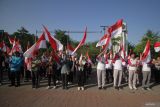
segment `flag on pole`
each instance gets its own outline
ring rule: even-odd
[[[71,46],[72,45],[68,43],[67,46],[67,50],[69,55],[72,55],[72,53],[74,50],[75,49]],[[73,56],[77,55],[76,54],[75,52]]]
[[[119,20],[113,25],[108,28],[108,32],[111,33],[111,37],[115,37],[116,38],[120,36],[121,36],[122,32],[123,20],[124,19],[121,19]]]
[[[46,41],[44,31],[38,40],[34,45],[31,45],[33,46],[28,49],[27,50],[24,54],[25,58],[26,57],[32,58],[34,55],[36,51],[37,53],[38,49],[43,48],[47,48],[46,45]]]
[[[54,59],[57,63],[58,64],[60,64],[60,60],[57,54],[53,51],[52,50],[52,55]]]
[[[151,57],[150,46],[150,41],[148,40],[145,47],[144,52],[143,50],[141,61],[147,63],[149,63],[151,61]]]
[[[109,35],[105,34],[96,45],[96,47],[102,46],[106,44],[108,37],[108,36]]]
[[[25,57],[25,61],[26,69],[27,70],[31,71],[31,64],[32,58]],[[27,49],[27,51],[30,47],[29,41],[28,40]]]
[[[87,61],[88,63],[93,64],[90,57],[88,53],[88,50],[86,53]]]
[[[126,55],[125,50],[123,44],[121,44],[120,47],[120,55],[122,59],[122,61],[125,61]]]
[[[86,27],[83,38],[82,39],[78,45],[74,50],[72,53],[72,55],[82,46],[83,46],[86,40],[87,34],[87,27]]]
[[[47,34],[49,41],[50,44],[52,48],[56,51],[58,51],[63,50],[63,46],[61,42],[59,40],[52,36],[51,35],[47,28],[44,26],[43,27],[44,29]]]
[[[18,39],[17,42],[15,37],[14,41],[11,51],[9,54],[9,55],[13,55],[11,54],[15,52],[23,53],[20,42],[19,41]]]
[[[101,54],[106,52],[108,50],[106,49],[111,49],[111,44],[112,46],[111,42],[111,38],[112,37],[108,36],[106,44],[104,45],[102,51],[98,56],[101,55]]]
[[[154,45],[154,48],[155,52],[159,52],[160,50],[160,42],[156,42]]]

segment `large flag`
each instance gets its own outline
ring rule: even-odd
[[[87,34],[87,26],[86,29],[84,33],[84,35],[82,39],[78,45],[74,50],[72,53],[72,55],[82,46],[83,46],[86,40]]]
[[[115,37],[116,38],[120,36],[121,36],[122,32],[123,20],[124,19],[121,19],[119,20],[113,25],[108,28],[108,32],[111,33],[111,37]]]
[[[61,42],[52,36],[51,35],[47,28],[44,26],[43,26],[45,31],[47,34],[49,41],[50,44],[52,48],[56,51],[59,50],[57,51],[63,50],[63,46]]]
[[[38,40],[34,45],[31,45],[33,46],[28,49],[27,50],[24,54],[25,58],[26,57],[32,58],[34,55],[36,51],[37,53],[38,49],[43,48],[47,48],[46,45],[46,41],[44,31]]]
[[[109,35],[105,34],[96,45],[96,47],[102,46],[106,44],[108,37],[108,36]]]
[[[156,42],[154,45],[154,48],[155,52],[159,52],[160,50],[160,42]]]
[[[148,40],[145,47],[144,52],[143,50],[141,61],[147,63],[149,63],[151,61],[151,57],[150,46],[150,41]]]

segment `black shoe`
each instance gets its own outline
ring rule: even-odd
[[[15,86],[13,85],[7,85],[10,87]]]
[[[123,87],[118,87],[119,90],[123,90]]]
[[[103,89],[101,88],[103,87],[98,87],[99,90]]]
[[[15,85],[15,87],[18,87],[18,85]]]
[[[107,88],[103,87],[101,88],[104,90]]]
[[[114,89],[118,90],[119,89],[116,85],[114,88]]]

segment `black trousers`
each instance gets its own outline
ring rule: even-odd
[[[77,71],[77,82],[79,87],[80,87],[84,86],[85,78],[85,72],[81,71]]]
[[[62,87],[63,89],[67,89],[68,83],[68,75],[66,74],[61,74],[62,78]]]
[[[4,67],[0,66],[0,83],[2,83],[3,79],[3,68]]]
[[[111,69],[106,69],[106,80],[108,83],[112,83],[113,81],[113,70]]]
[[[33,71],[31,72],[32,76],[32,88],[38,88],[40,80],[39,82],[39,71]]]
[[[156,83],[160,83],[160,70],[156,69],[154,71],[155,77],[155,81]]]
[[[10,74],[11,80],[11,85],[15,85],[20,86],[20,71],[11,71],[11,76]],[[16,85],[15,83],[15,79],[17,83]]]
[[[70,72],[68,76],[68,82],[74,83],[73,82],[73,72]]]
[[[31,77],[31,71],[27,70],[25,71],[26,73],[26,78],[25,76],[26,81],[30,81],[29,80]]]
[[[56,86],[56,77],[55,73],[53,74],[47,74],[48,80],[48,86],[51,86],[51,79],[53,81],[53,85]]]

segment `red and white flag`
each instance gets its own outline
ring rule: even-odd
[[[160,42],[156,42],[154,45],[154,48],[155,52],[159,52],[160,50]]]
[[[5,43],[4,41],[0,43],[0,48],[3,52],[7,52],[7,54],[9,54],[11,50],[10,49]]]
[[[111,38],[112,37],[108,36],[106,44],[104,45],[102,51],[98,56],[101,55],[101,54],[106,52],[108,50],[106,49],[111,49],[111,44],[112,46],[111,42]]]
[[[87,62],[91,64],[93,64],[90,57],[88,53],[88,50],[86,54],[87,60]]]
[[[44,29],[47,34],[49,41],[50,44],[52,48],[56,51],[64,50],[63,49],[63,45],[59,40],[52,36],[51,35],[47,28],[44,26],[43,27]]]
[[[12,38],[8,36],[8,37],[10,44],[12,44],[13,46],[15,39],[16,41],[16,37],[14,38]]]
[[[34,45],[31,45],[33,46],[28,49],[27,50],[24,54],[25,57],[27,57],[31,58],[35,55],[33,54],[39,50],[37,49],[43,48],[47,48],[46,45],[46,41],[44,31],[43,33],[38,40]]]
[[[84,45],[87,37],[87,26],[86,29],[84,33],[84,35],[82,39],[78,45],[74,50],[72,53],[72,55],[82,46]]]
[[[67,50],[69,55],[72,55],[72,53],[74,50],[74,48],[70,45],[72,44],[67,44]],[[77,54],[75,52],[75,54],[73,56]]]
[[[124,19],[121,19],[119,20],[113,25],[108,28],[108,32],[111,33],[111,37],[115,37],[116,38],[120,36],[121,36],[122,32],[123,20]]]
[[[141,61],[147,63],[149,63],[151,61],[151,57],[150,46],[150,41],[148,40],[145,47],[144,52],[143,50]]]
[[[109,35],[105,34],[96,45],[96,47],[102,46],[106,44],[108,37],[108,36]]]
[[[52,52],[53,59],[58,63],[56,64],[60,64],[60,60],[58,55],[53,51]]]
[[[20,42],[19,41],[18,39],[17,42],[15,37],[14,41],[11,51],[9,54],[9,55],[13,55],[11,54],[15,52],[23,53]]]
[[[125,61],[126,55],[125,50],[123,44],[121,44],[120,47],[120,55],[122,59],[122,61]]]
[[[25,61],[26,69],[27,70],[31,71],[31,66],[32,58],[25,57]],[[27,45],[27,50],[30,48],[29,41]]]

